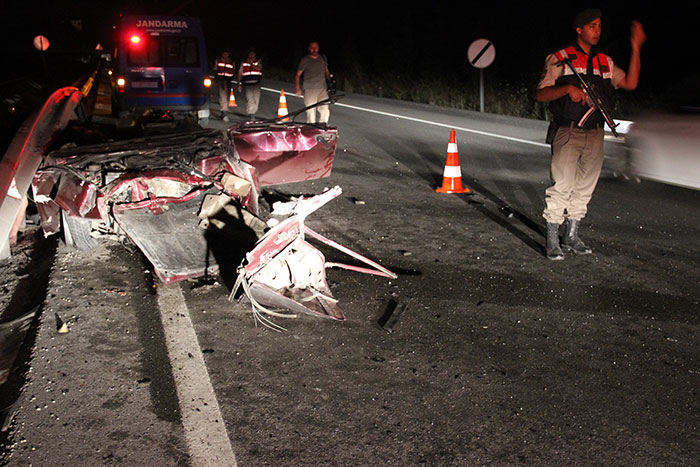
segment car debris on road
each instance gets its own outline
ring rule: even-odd
[[[140,249],[153,266],[155,275],[165,284],[220,273],[222,265],[242,264],[235,292],[241,285],[253,304],[256,319],[274,328],[279,328],[261,315],[281,316],[265,307],[273,306],[308,314],[344,319],[325,282],[324,268],[334,266],[396,278],[391,271],[324,237],[304,225],[305,217],[341,193],[340,186],[310,198],[297,200],[289,210],[290,217],[276,225],[264,221],[260,216],[258,203],[261,187],[322,178],[330,175],[337,142],[337,129],[329,126],[270,121],[239,124],[224,130],[199,130],[81,146],[72,145],[49,152],[34,177],[32,187],[43,230],[47,236],[63,230],[66,243],[82,250],[93,248],[100,236],[122,240],[128,239]],[[321,253],[304,240],[306,235],[337,249],[372,267],[367,268],[338,264],[327,264]]]
[[[268,231],[247,255],[244,265],[239,268],[239,277],[229,297],[232,301],[237,291],[242,288],[251,305],[256,321],[276,330],[284,329],[263,315],[275,317],[296,317],[296,312],[340,320],[346,319],[326,283],[325,267],[337,267],[396,279],[396,274],[367,258],[317,233],[303,223],[307,216],[341,194],[341,188],[337,186],[309,199],[300,198],[291,209],[291,215]],[[339,250],[371,267],[368,268],[339,263],[326,262],[323,254],[306,240],[307,236]],[[271,310],[270,306],[280,309],[290,310],[292,315]]]

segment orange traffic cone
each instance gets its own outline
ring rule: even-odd
[[[443,183],[442,187],[437,188],[436,192],[449,194],[456,193],[466,193],[470,192],[469,188],[462,186],[461,173],[461,169],[458,156],[458,152],[455,134],[455,130],[452,128],[447,149],[447,158],[443,176]]]
[[[229,98],[228,107],[235,107],[237,106],[233,89],[231,89]]]
[[[282,121],[289,121],[288,115],[288,111],[286,99],[284,92],[284,90],[281,90],[277,118],[279,119],[283,117],[287,117],[282,119]]]

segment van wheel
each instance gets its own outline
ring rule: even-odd
[[[66,245],[81,251],[86,251],[98,247],[98,241],[90,235],[92,228],[92,221],[89,219],[74,217],[67,214],[65,210],[61,210],[64,238]]]

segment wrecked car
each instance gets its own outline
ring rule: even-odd
[[[258,216],[258,200],[261,187],[330,176],[337,139],[337,128],[300,124],[241,124],[225,130],[201,130],[54,150],[47,154],[32,183],[34,197],[44,233],[49,236],[62,230],[67,243],[83,250],[94,248],[98,236],[126,237],[136,244],[153,265],[156,275],[164,282],[172,282],[218,272],[218,243],[210,231],[223,228],[240,230],[233,235],[252,247],[266,225]]]
[[[155,275],[164,283],[225,273],[238,279],[234,292],[242,285],[246,296],[250,299],[257,320],[275,328],[264,316],[272,314],[268,306],[341,320],[345,319],[325,284],[324,268],[336,266],[396,278],[392,272],[305,227],[303,221],[306,215],[340,194],[340,187],[307,199],[294,200],[286,221],[266,222],[260,215],[259,197],[262,187],[322,178],[330,175],[337,142],[337,129],[333,127],[285,122],[254,122],[237,125],[222,131],[208,129],[81,146],[64,147],[49,152],[32,180],[33,197],[45,236],[63,231],[66,243],[82,250],[93,248],[100,236],[120,240],[130,239],[152,264]],[[321,253],[304,240],[306,235],[352,256],[371,268],[326,263]]]

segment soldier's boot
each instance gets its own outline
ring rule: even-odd
[[[546,243],[546,257],[551,260],[564,260],[564,254],[561,248],[559,240],[559,230],[560,224],[547,222]]]
[[[592,249],[583,242],[578,236],[578,230],[581,220],[567,219],[566,232],[562,241],[562,247],[568,251],[572,251],[577,254],[588,254],[592,253]]]

